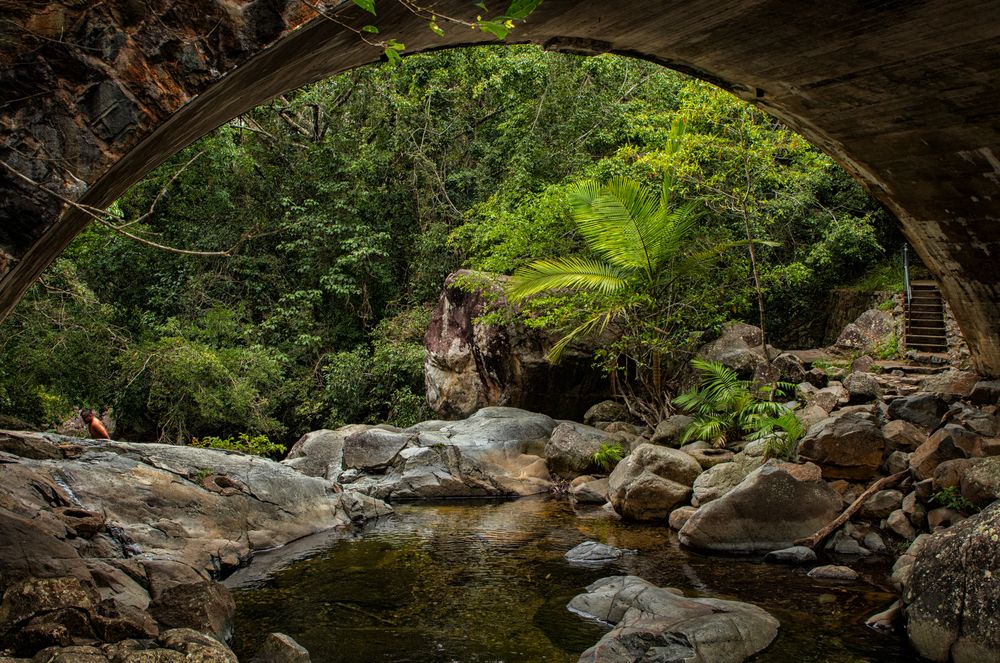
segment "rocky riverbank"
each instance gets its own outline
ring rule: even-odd
[[[95,660],[127,661],[135,648],[204,652],[205,660],[226,660],[233,610],[231,598],[214,580],[249,562],[255,552],[286,544],[311,533],[376,518],[392,510],[383,500],[509,496],[566,492],[571,500],[604,504],[624,519],[669,524],[685,546],[701,551],[763,555],[776,562],[815,566],[810,575],[827,583],[850,577],[862,559],[879,555],[895,566],[888,581],[898,592],[909,638],[918,651],[935,661],[998,661],[1000,625],[990,606],[1000,605],[995,577],[1000,577],[1000,383],[978,381],[972,374],[860,360],[850,370],[810,365],[809,359],[785,352],[769,365],[755,345],[755,329],[743,324],[702,350],[706,355],[753,375],[769,371],[796,381],[796,414],[808,430],[791,461],[766,458],[766,443],[758,441],[715,450],[700,442],[679,447],[678,438],[690,418],[677,414],[653,428],[629,419],[623,407],[608,401],[589,409],[582,424],[510,407],[486,407],[459,421],[428,421],[408,428],[356,425],[304,435],[281,463],[238,453],[164,445],[82,440],[38,433],[0,432],[0,561],[3,565],[0,646],[9,655],[32,656],[49,647],[90,647]],[[657,620],[643,641],[650,647],[691,636],[685,625],[640,606],[636,620]],[[640,657],[626,619],[593,651]],[[594,457],[604,446],[618,444],[627,455],[607,475]],[[692,605],[677,609],[695,615],[707,608]],[[889,626],[896,610],[875,619]]]
[[[228,592],[216,579],[247,562],[256,551],[272,548],[326,528],[345,527],[392,511],[379,500],[304,475],[279,463],[238,453],[188,447],[84,440],[44,434],[0,432],[0,557],[3,597],[0,607],[0,656],[42,656],[45,661],[171,661],[180,653],[188,660],[219,661],[236,659],[222,643],[231,635],[234,606]],[[137,654],[157,650],[176,654]]]

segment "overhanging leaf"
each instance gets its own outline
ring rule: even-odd
[[[505,15],[510,18],[515,19],[524,19],[529,15],[540,5],[542,0],[512,0],[512,1]]]
[[[373,15],[377,15],[374,6],[374,0],[353,0],[354,4],[368,12]]]

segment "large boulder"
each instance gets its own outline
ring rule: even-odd
[[[866,372],[853,372],[844,379],[843,385],[849,394],[849,404],[858,404],[875,402],[881,399],[882,395],[882,390],[880,385],[873,374]]]
[[[885,343],[895,332],[895,322],[891,312],[875,309],[871,309],[864,312],[853,322],[847,325],[838,337],[834,344],[837,349],[845,351],[857,351],[866,352],[872,350]]]
[[[714,466],[698,476],[692,485],[693,496],[692,502],[699,506],[721,497],[740,484],[752,472],[760,467],[763,462],[762,457],[740,452],[735,455],[732,461]]]
[[[842,505],[842,499],[822,478],[820,467],[810,463],[798,465],[771,460],[753,472],[738,486],[721,497],[700,507],[677,534],[682,544],[698,549],[722,551],[768,551],[791,547],[797,540],[810,536],[838,515]]]
[[[452,445],[436,445],[428,447],[409,447],[400,451],[384,475],[364,478],[355,481],[348,486],[382,500],[502,496],[516,494],[505,487],[499,480],[473,459],[462,454],[460,449]]]
[[[701,466],[689,455],[679,450],[648,444],[641,444],[627,457],[618,464],[608,479],[608,497],[615,511],[625,518],[635,520],[665,520],[673,508],[686,503],[691,494],[691,484],[701,472]]]
[[[972,504],[978,507],[985,507],[1000,498],[1000,457],[990,457],[976,460],[972,467],[960,478],[960,488],[962,496]]]
[[[933,478],[935,470],[940,464],[950,460],[967,458],[968,454],[963,448],[963,442],[968,442],[968,435],[975,435],[959,426],[953,425],[946,425],[931,436],[912,453],[910,459],[910,466],[918,480]]]
[[[689,415],[677,414],[668,417],[658,423],[652,435],[651,442],[658,445],[675,446],[679,443],[684,432],[695,419]]]
[[[956,663],[995,663],[1000,660],[1000,616],[997,611],[1000,599],[1000,502],[977,515],[934,534],[924,542],[911,567],[908,585],[903,596],[909,639],[922,656],[933,661],[952,661]]]
[[[935,394],[925,393],[918,393],[893,400],[889,405],[888,414],[891,419],[902,419],[930,431],[937,427],[945,413],[949,410],[948,403]]]
[[[550,469],[564,479],[571,479],[590,472],[599,470],[594,461],[594,454],[598,452],[602,445],[612,445],[616,439],[598,428],[567,421],[558,425],[552,432],[550,439],[545,445],[544,454]]]
[[[760,328],[743,323],[732,323],[724,327],[719,338],[707,344],[698,350],[697,356],[704,359],[718,362],[734,370],[743,377],[751,377],[758,366],[766,362],[762,347],[762,333]]]
[[[0,592],[5,592],[0,615],[0,648],[32,653],[44,647],[163,636],[170,629],[193,629],[222,641],[230,636],[234,609],[231,597],[213,578],[243,565],[256,551],[279,546],[321,530],[339,527],[392,512],[388,505],[352,491],[338,491],[325,479],[310,477],[277,462],[236,452],[167,445],[74,439],[31,433],[5,433],[3,437],[28,436],[18,445],[34,458],[0,452],[4,478],[0,485]],[[53,454],[35,453],[48,444]],[[48,610],[44,600],[60,602]]]
[[[779,622],[764,610],[750,604],[707,598],[688,598],[654,585],[636,576],[615,576],[596,581],[587,587],[587,591],[571,600],[568,607],[573,612],[614,625],[613,629],[602,637],[597,644],[584,652],[579,659],[581,663],[632,663],[636,661],[740,663],[766,648],[776,638]]]
[[[416,445],[418,441],[418,435],[413,432],[403,432],[374,428],[370,428],[352,433],[345,437],[342,450],[343,465],[345,469],[352,469],[371,472],[380,472],[386,469],[389,465],[403,449]]]
[[[427,447],[434,448],[455,447],[465,462],[474,462],[478,470],[490,476],[504,494],[529,495],[548,491],[552,486],[546,461],[542,456],[550,436],[558,424],[546,415],[508,407],[488,407],[466,419],[452,422],[444,421],[423,422],[405,430],[403,434],[416,436],[416,443],[410,448]],[[479,496],[482,492],[474,491],[467,496]],[[457,481],[465,481],[456,476]]]
[[[483,407],[495,405],[518,407],[529,405],[556,417],[580,419],[589,406],[609,394],[609,382],[593,364],[593,347],[574,342],[566,349],[559,364],[553,365],[545,356],[557,339],[542,331],[526,327],[513,316],[503,316],[513,321],[503,325],[480,321],[485,313],[505,310],[508,306],[503,290],[507,277],[462,270],[448,276],[424,339],[426,354],[424,364],[427,399],[432,409],[445,418],[467,417]]]
[[[866,480],[873,476],[881,463],[886,446],[884,437],[869,415],[861,413],[849,413],[841,416],[828,418],[812,426],[799,444],[799,454],[801,458],[815,463],[822,468],[823,476],[828,479]]]
[[[342,427],[335,430],[324,429],[306,433],[292,446],[282,463],[308,476],[335,479],[343,469],[343,449],[345,439],[352,434],[369,428],[369,426],[356,424]]]

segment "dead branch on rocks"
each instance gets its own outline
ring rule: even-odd
[[[906,469],[898,473],[882,478],[875,482],[869,487],[842,513],[836,518],[811,536],[797,541],[795,545],[804,546],[814,550],[835,531],[851,518],[872,495],[888,486],[894,485],[910,474],[910,470]]]

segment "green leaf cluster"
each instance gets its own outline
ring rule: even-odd
[[[694,440],[706,441],[716,447],[725,447],[728,443],[746,439],[764,438],[773,434],[776,428],[781,428],[785,434],[784,439],[792,445],[802,435],[801,426],[795,427],[794,414],[783,404],[772,399],[780,394],[779,389],[794,389],[794,385],[781,383],[754,388],[751,381],[740,379],[735,371],[717,362],[696,358],[690,364],[701,374],[699,387],[674,397],[673,403],[693,416],[694,420],[680,436],[681,444]],[[776,455],[789,456],[791,449],[774,447]]]

